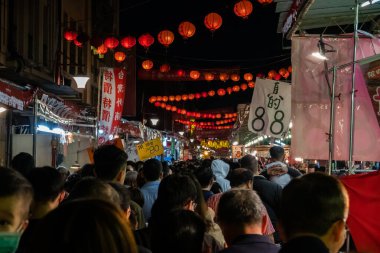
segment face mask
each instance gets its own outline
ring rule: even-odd
[[[21,235],[21,233],[9,233],[1,232],[0,235],[0,253],[15,253],[18,247]]]

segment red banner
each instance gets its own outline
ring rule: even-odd
[[[120,123],[122,116],[125,93],[126,83],[126,70],[118,68],[105,68],[103,72],[103,76],[102,80],[101,91],[99,127],[99,138],[98,142],[101,144],[110,139],[110,136],[115,134]]]
[[[4,104],[11,107],[22,111],[33,99],[34,90],[22,90],[15,87],[9,84],[4,80],[0,80],[0,103]]]

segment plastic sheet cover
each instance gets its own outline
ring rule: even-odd
[[[328,138],[330,119],[330,101],[329,88],[324,75],[324,61],[312,56],[312,52],[318,52],[318,45],[319,37],[293,37],[292,42],[292,64],[293,68],[292,81],[292,120],[293,124],[291,153],[293,157],[301,157],[305,159],[317,159],[328,160],[329,145]],[[353,160],[360,161],[380,161],[380,128],[373,108],[360,65],[357,63],[356,70],[355,123],[354,132],[354,150]],[[349,144],[351,101],[352,63],[349,67],[338,69],[335,90],[338,97],[335,102],[335,114],[334,149],[333,160],[349,160]],[[328,68],[339,66],[352,62],[353,54],[353,38],[323,38],[324,42],[330,45],[336,52],[325,53],[328,59]],[[380,41],[364,38],[360,38],[358,42],[357,55],[357,60],[372,56],[380,53]],[[329,75],[329,79],[332,80],[332,71]]]

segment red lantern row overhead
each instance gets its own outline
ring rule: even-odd
[[[118,52],[115,53],[114,57],[116,61],[121,62],[125,60],[126,56],[127,55],[123,52],[118,51]]]
[[[271,4],[273,1],[274,0],[257,0],[260,4],[265,5]]]
[[[200,76],[200,72],[195,70],[191,71],[190,72],[190,77],[195,80],[197,80]]]
[[[248,0],[242,0],[234,5],[234,13],[238,16],[244,19],[247,19],[250,14],[252,13],[253,7],[252,3]]]
[[[222,17],[217,13],[210,13],[205,17],[204,22],[205,26],[212,32],[213,32],[221,27],[222,23]]]
[[[104,55],[106,52],[107,54],[108,48],[103,44],[102,44],[97,48],[97,52],[100,54]]]
[[[142,35],[138,38],[138,40],[139,44],[145,48],[146,49],[148,49],[154,42],[154,37],[149,34],[150,33],[146,33]]]
[[[210,81],[214,80],[214,74],[209,72],[205,73],[204,76],[205,80]]]
[[[135,46],[136,42],[136,38],[132,36],[127,36],[122,39],[121,39],[120,43],[124,48],[129,49],[130,49]]]
[[[65,39],[69,41],[74,41],[77,37],[78,36],[77,32],[76,32],[72,30],[67,30],[66,32],[65,30],[64,37]]]
[[[74,42],[75,45],[79,47],[82,47],[83,44],[79,41],[75,39]]]
[[[229,75],[226,73],[220,73],[219,75],[219,79],[224,82],[225,82],[229,79]]]
[[[240,75],[236,74],[232,74],[231,76],[231,80],[236,82],[240,80]]]
[[[208,126],[221,125],[231,123],[236,121],[236,118],[231,118],[227,119],[214,121],[204,121],[198,122],[187,120],[183,120],[179,119],[175,120],[176,122],[187,125],[204,126]],[[195,115],[199,114],[201,113],[198,113]],[[220,114],[219,116],[221,116]]]
[[[104,40],[104,44],[107,48],[112,49],[116,48],[119,44],[119,42],[117,38],[113,37],[109,37]]]
[[[164,30],[160,32],[159,33],[157,37],[159,42],[159,43],[166,47],[168,47],[173,43],[174,39],[174,33],[169,30]]]
[[[179,33],[185,40],[191,37],[195,34],[196,30],[195,25],[190,22],[186,21],[182,22],[181,22],[178,28],[178,31]]]
[[[252,81],[253,79],[253,75],[250,73],[245,73],[243,77],[244,77],[244,80],[248,81]]]
[[[160,66],[160,72],[162,73],[166,73],[170,71],[170,65],[168,64],[164,64]]]
[[[152,69],[153,67],[153,62],[150,60],[144,60],[142,63],[142,65],[143,69],[148,70]]]

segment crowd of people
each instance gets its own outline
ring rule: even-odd
[[[284,150],[276,145],[270,149],[271,160],[261,172],[258,160],[254,156],[246,155],[236,163],[227,160],[213,159],[182,161],[169,166],[164,162],[154,159],[136,163],[129,161],[126,153],[113,145],[103,145],[94,151],[94,164],[87,164],[75,173],[71,173],[65,168],[40,167],[34,168],[34,159],[30,154],[22,153],[14,157],[11,168],[0,168],[0,252],[39,253],[51,252],[62,253],[72,252],[89,253],[181,252],[188,253],[243,253],[247,252],[276,253],[300,252],[337,253],[345,241],[348,210],[348,196],[344,187],[337,178],[321,172],[304,174],[284,163]]]

